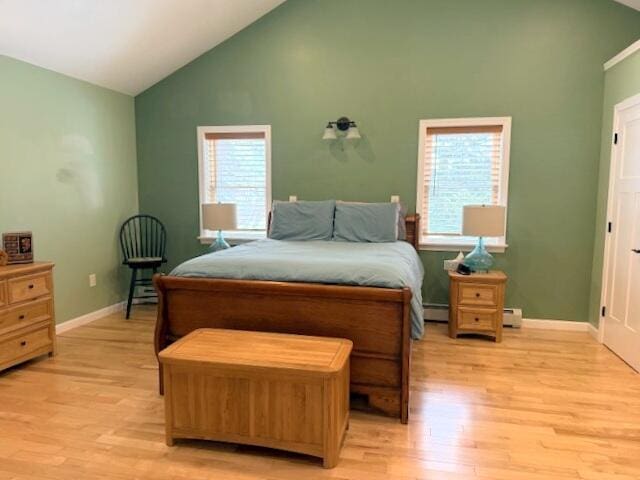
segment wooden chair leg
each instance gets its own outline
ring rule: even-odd
[[[130,319],[130,314],[132,303],[133,297],[135,290],[136,281],[137,275],[137,269],[132,267],[132,271],[131,278],[129,292],[127,304],[126,315],[126,319]]]

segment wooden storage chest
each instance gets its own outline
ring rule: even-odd
[[[342,339],[220,329],[198,329],[161,351],[158,358],[163,366],[167,444],[171,446],[176,438],[194,438],[255,445],[292,451],[322,457],[326,468],[335,467],[349,418],[349,357],[352,347],[352,341]]]

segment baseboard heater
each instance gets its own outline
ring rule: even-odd
[[[448,322],[449,309],[448,305],[438,304],[424,304],[424,317],[425,321]],[[506,326],[510,326],[514,328],[521,328],[522,324],[522,310],[514,308],[504,308],[503,325]]]

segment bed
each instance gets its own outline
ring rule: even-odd
[[[156,354],[179,338],[198,328],[226,328],[348,338],[354,342],[351,364],[351,391],[366,398],[370,407],[408,423],[409,379],[411,339],[422,337],[423,327],[420,287],[423,271],[416,253],[419,215],[405,217],[406,242],[396,242],[388,245],[370,244],[347,245],[342,242],[289,242],[266,240],[234,248],[220,254],[206,255],[183,263],[169,275],[154,275],[154,283],[159,299],[158,316],[155,334]],[[343,264],[342,273],[337,274],[339,264]],[[162,393],[162,372],[160,372],[160,389]]]

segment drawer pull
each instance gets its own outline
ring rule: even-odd
[[[477,322],[479,321],[479,318],[477,317],[476,316],[474,320]]]
[[[24,340],[20,342],[20,345],[23,347],[27,345],[27,341]]]
[[[33,289],[34,287],[34,285],[33,284],[29,284],[28,287],[29,289]]]
[[[475,293],[476,298],[479,298],[480,297],[480,293],[478,292]]]
[[[23,314],[21,315],[19,315],[19,320],[23,320],[25,317],[25,315]]]

